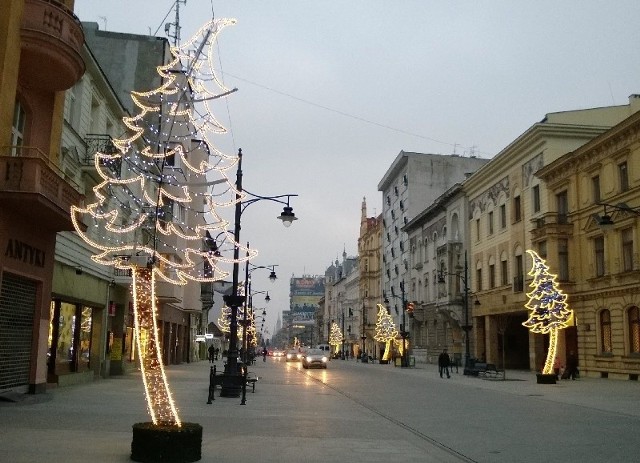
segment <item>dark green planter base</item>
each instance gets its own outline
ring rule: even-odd
[[[536,373],[537,380],[537,384],[556,384],[556,375],[554,374],[544,374],[538,373],[537,375]]]
[[[137,423],[133,425],[133,438],[131,446],[131,460],[144,463],[187,463],[201,460],[202,427],[195,423],[184,423],[179,427],[175,425],[155,425],[149,421],[144,423]]]

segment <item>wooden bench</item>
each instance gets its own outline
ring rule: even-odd
[[[495,365],[490,363],[476,362],[473,367],[471,371],[471,375],[475,376],[484,377],[497,377],[502,371],[497,369]]]

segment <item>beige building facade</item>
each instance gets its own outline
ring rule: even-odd
[[[547,337],[530,333],[521,324],[527,319],[526,294],[531,279],[527,274],[532,264],[525,250],[534,249],[533,230],[552,219],[546,215],[550,208],[546,186],[534,173],[562,156],[578,148],[629,116],[638,106],[637,100],[632,98],[629,105],[550,113],[518,137],[464,183],[464,189],[469,201],[468,217],[469,265],[474,296],[478,298],[480,305],[473,305],[473,336],[475,340],[473,356],[502,367],[541,370],[546,356]],[[563,361],[568,350],[577,350],[577,329],[573,326],[564,330],[560,340],[559,355]],[[564,220],[571,208],[565,197],[559,199],[554,220]],[[560,268],[558,272],[561,281],[566,281],[568,277]],[[568,251],[559,248],[553,251],[561,255]]]
[[[640,372],[640,264],[638,247],[640,240],[640,111],[631,116],[585,145],[561,157],[538,171],[535,175],[546,185],[548,210],[532,234],[534,248],[545,253],[550,267],[558,269],[563,290],[567,293],[570,306],[574,311],[578,360],[581,374],[586,376],[638,380]],[[631,97],[638,100],[640,96]]]
[[[361,318],[362,326],[360,330],[361,334],[361,349],[367,357],[379,358],[377,343],[374,338],[377,319],[377,304],[382,302],[381,258],[382,244],[382,216],[368,217],[366,199],[363,198],[361,211],[360,234],[358,240],[359,274],[359,297],[362,302],[360,308],[362,312]]]

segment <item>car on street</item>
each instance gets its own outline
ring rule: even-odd
[[[283,351],[282,350],[274,349],[272,355],[275,358],[280,358],[284,356],[285,355]]]
[[[308,349],[302,354],[302,358],[301,360],[303,368],[327,368],[327,364],[329,360],[327,353],[323,350],[319,349]]]
[[[286,356],[286,360],[287,362],[294,361],[300,361],[302,358],[302,353],[297,350],[298,349],[295,349],[287,351]]]

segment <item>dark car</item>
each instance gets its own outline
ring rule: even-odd
[[[329,360],[328,356],[326,352],[320,349],[307,349],[303,354],[301,359],[303,368],[327,368],[327,363]]]

